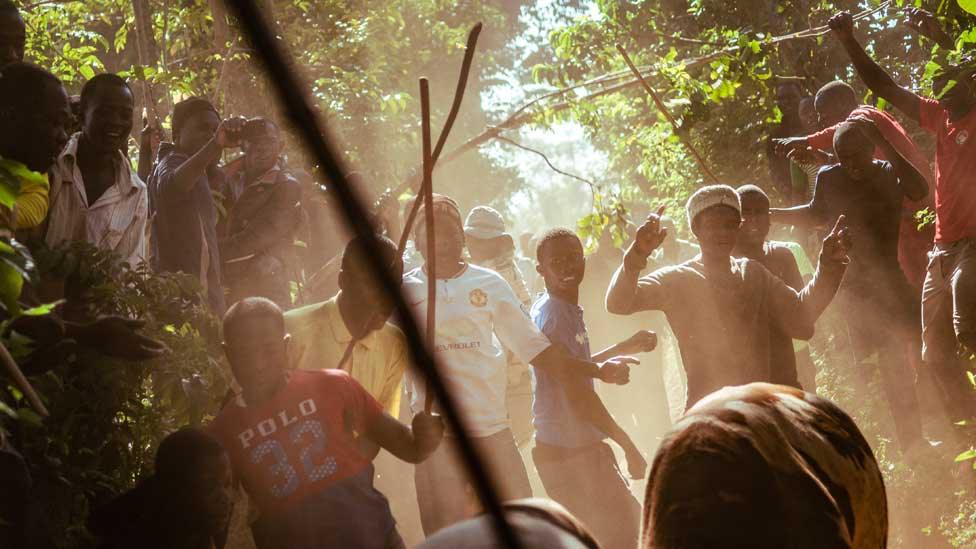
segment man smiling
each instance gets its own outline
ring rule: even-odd
[[[650,216],[638,231],[611,283],[606,300],[608,311],[615,314],[631,314],[646,310],[661,310],[666,314],[677,338],[688,379],[687,405],[691,406],[707,394],[722,387],[769,380],[772,375],[770,356],[770,327],[775,326],[794,339],[809,339],[813,336],[815,320],[835,295],[845,271],[850,241],[842,216],[824,241],[819,267],[813,279],[801,292],[795,292],[755,260],[731,258],[742,224],[740,200],[734,189],[723,184],[703,187],[689,199],[687,206],[689,223],[701,246],[701,256],[677,266],[660,269],[643,278],[639,276],[648,258],[668,235],[660,226],[663,208]]]
[[[146,259],[146,229],[148,206],[147,187],[139,178],[123,152],[129,136],[134,105],[132,92],[124,80],[113,74],[101,74],[88,81],[81,92],[82,130],[71,138],[52,170],[50,198],[51,205],[46,240],[50,246],[66,241],[81,240],[116,253],[133,267]]]

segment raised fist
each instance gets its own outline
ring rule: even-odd
[[[216,137],[217,144],[222,148],[232,148],[240,146],[241,136],[244,126],[248,120],[242,117],[232,117],[222,121],[217,130]]]
[[[828,22],[828,27],[836,34],[840,37],[852,37],[854,30],[854,20],[852,15],[848,11],[844,11],[832,16]]]

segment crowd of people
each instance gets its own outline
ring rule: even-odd
[[[930,372],[951,422],[976,419],[976,394],[966,381],[965,359],[976,347],[976,63],[947,67],[933,82],[934,101],[899,86],[857,43],[850,14],[840,13],[829,24],[867,88],[936,138],[935,169],[893,114],[859,103],[851,85],[833,81],[806,99],[796,83],[781,84],[776,96],[786,116],[771,145],[771,175],[786,204],[778,208],[758,185],[708,185],[687,199],[686,221],[698,244],[677,239],[676,223],[660,209],[639,223],[622,255],[603,250],[611,264],[606,276],[588,272],[584,244],[571,229],[555,228],[515,241],[499,211],[480,205],[465,215],[455,199],[436,194],[431,205],[436,245],[429,249],[425,222],[412,227],[413,253],[397,250],[400,204],[384,205],[378,251],[354,237],[324,270],[335,292],[318,303],[299,305],[293,286],[300,233],[311,223],[300,174],[285,162],[281,129],[269,118],[222,117],[212,102],[195,96],[174,104],[169,142],[160,127],[144,127],[136,168],[128,155],[136,97],[118,74],[97,74],[81,88],[75,120],[65,88],[47,69],[23,62],[25,27],[12,2],[0,0],[0,166],[20,182],[15,204],[1,213],[5,236],[54,246],[78,240],[114,253],[119,261],[158,272],[184,273],[198,281],[202,302],[223,319],[223,346],[237,389],[204,428],[185,428],[167,436],[158,449],[155,474],[92,515],[89,526],[106,547],[224,547],[239,485],[246,491],[246,521],[257,548],[404,547],[388,495],[413,467],[417,509],[428,547],[456,546],[465,535],[485,537],[486,525],[468,521],[482,512],[456,445],[423,381],[410,367],[405,337],[366,257],[378,252],[396,276],[417,319],[426,317],[429,284],[435,285],[436,307],[432,354],[463,415],[464,425],[497,488],[509,511],[520,532],[543,516],[552,546],[637,547],[643,515],[628,481],[649,475],[645,443],[614,418],[597,387],[629,384],[637,355],[655,350],[659,335],[647,329],[615,330],[618,341],[594,353],[587,327],[598,312],[581,307],[583,281],[600,286],[601,309],[618,316],[661,310],[673,332],[688,385],[682,409],[692,411],[661,452],[705,442],[687,431],[696,422],[735,421],[711,394],[725,387],[762,382],[800,389],[764,389],[763,403],[801,397],[856,439],[858,430],[812,394],[816,391],[809,350],[795,342],[811,339],[818,319],[830,306],[842,310],[858,369],[880,370],[900,449],[913,464],[929,450],[916,390],[916,371]],[[102,319],[81,326],[65,319],[62,335],[71,329],[106,352],[132,359],[152,358],[166,350],[138,333],[133,319]],[[659,456],[652,470],[643,522],[647,546],[679,546],[680,534],[652,529],[676,518],[649,507],[692,476],[689,464]],[[4,438],[0,451],[3,486],[30,491],[12,443]],[[1,540],[23,541],[22,517],[2,507]],[[926,206],[936,213],[933,232],[918,229],[914,213]],[[800,244],[769,240],[774,223],[791,227]],[[709,521],[732,521],[721,511],[701,514],[693,530],[707,531]],[[531,500],[535,475],[554,504]],[[750,400],[757,389],[729,398]],[[792,435],[774,444],[799,444]],[[222,164],[229,150],[243,153]],[[715,491],[700,478],[696,489]],[[126,343],[108,349],[103,339]]]

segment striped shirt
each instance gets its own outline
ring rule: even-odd
[[[50,212],[45,240],[48,245],[54,246],[66,241],[86,241],[99,248],[116,252],[122,260],[134,266],[146,259],[146,226],[148,214],[148,195],[146,185],[141,181],[124,154],[119,150],[120,159],[113,184],[90,206],[82,174],[77,162],[79,132],[72,137],[52,168],[50,182]]]

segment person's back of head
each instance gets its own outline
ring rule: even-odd
[[[814,105],[819,117],[821,126],[826,127],[833,126],[847,119],[851,112],[860,105],[855,90],[847,83],[839,80],[828,83],[819,89],[814,99]]]
[[[862,130],[852,123],[844,122],[838,126],[833,138],[834,152],[841,167],[848,177],[855,181],[859,181],[869,176],[872,169],[875,146],[873,142]]]
[[[645,495],[643,547],[647,549],[711,549],[747,547],[755,549],[797,548],[802,549],[843,548],[870,549],[881,547],[887,537],[887,509],[883,479],[869,445],[850,417],[829,401],[793,388],[761,383],[719,389],[693,406],[664,439],[654,459]]]
[[[573,549],[600,549],[600,544],[580,521],[561,505],[553,501],[540,498],[519,499],[503,503],[506,519],[523,547],[532,548]],[[437,532],[418,545],[416,549],[444,549],[462,547],[469,549],[491,549],[503,547],[496,535],[491,517],[483,515],[450,526]]]
[[[0,0],[0,68],[12,63],[23,61],[25,53],[26,31],[26,26],[17,6],[10,0]]]
[[[361,277],[372,271],[371,264],[368,259],[368,249],[367,242],[362,238],[356,235],[345,246],[341,259],[341,271],[357,277]],[[395,276],[402,271],[402,261],[398,253],[397,244],[387,237],[382,235],[374,235],[378,246],[376,251],[380,253],[382,264],[390,266]]]
[[[200,429],[185,427],[163,438],[157,450],[154,473],[134,488],[92,513],[89,522],[89,529],[104,541],[107,548],[140,547],[150,548],[177,547],[206,549],[223,546],[232,509],[232,477],[230,461],[224,449],[218,441]]]
[[[386,322],[394,310],[394,302],[383,290],[380,280],[375,274],[368,257],[368,248],[366,240],[356,236],[347,243],[343,252],[338,282],[344,305],[352,304],[357,309],[351,317],[358,317],[362,315],[365,319],[347,317],[346,322],[353,321],[358,325],[350,328],[350,332],[356,337],[362,337],[371,332],[380,329]],[[398,251],[397,244],[385,236],[376,235],[377,249],[383,265],[387,266],[390,276],[398,282],[403,278],[403,263]]]
[[[43,173],[48,171],[67,141],[66,129],[71,118],[67,95],[60,81],[47,70],[29,63],[15,62],[0,69],[0,156],[23,163],[32,170]]]

